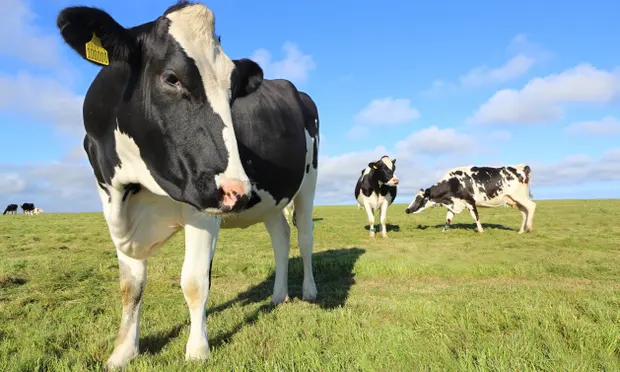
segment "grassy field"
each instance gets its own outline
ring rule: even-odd
[[[532,234],[517,235],[522,215],[515,209],[481,209],[481,220],[486,231],[479,235],[468,213],[457,215],[453,230],[441,233],[446,209],[435,208],[418,215],[405,215],[405,205],[394,205],[388,210],[389,239],[369,240],[365,213],[353,207],[316,207],[314,267],[319,296],[315,304],[301,301],[302,266],[293,228],[289,283],[291,302],[273,309],[269,304],[273,284],[274,258],[265,227],[222,231],[213,265],[213,281],[207,317],[211,357],[205,364],[183,362],[190,317],[179,285],[183,254],[183,233],[177,234],[149,263],[141,322],[140,356],[129,363],[127,371],[263,370],[328,371],[338,370],[391,371],[437,370],[548,371],[620,371],[620,200],[584,201],[539,201]],[[0,371],[101,370],[112,350],[121,315],[117,259],[102,214],[45,214],[37,216],[0,216]]]

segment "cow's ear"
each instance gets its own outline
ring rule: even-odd
[[[392,159],[392,164],[394,164],[395,166],[396,160],[397,159]]]
[[[252,93],[258,89],[263,80],[264,74],[262,68],[255,62],[246,58],[237,60],[233,60],[235,67],[235,73],[233,77],[234,95],[236,97],[242,97]]]
[[[99,66],[106,66],[113,62],[129,62],[131,57],[138,49],[136,40],[128,32],[125,28],[118,23],[105,11],[93,7],[73,6],[62,9],[57,18],[57,25],[65,42],[83,58]]]
[[[375,162],[371,162],[368,164],[368,168],[369,167],[372,169],[377,169],[377,166]]]

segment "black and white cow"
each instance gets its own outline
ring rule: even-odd
[[[468,209],[477,226],[478,232],[483,232],[478,213],[477,207],[496,207],[508,205],[512,207],[516,206],[522,213],[522,222],[519,234],[523,233],[526,226],[529,232],[533,230],[532,222],[536,207],[536,203],[527,198],[533,196],[531,192],[531,168],[527,165],[521,164],[512,166],[494,167],[481,167],[475,166],[459,167],[451,169],[434,185],[426,189],[420,189],[407,209],[405,213],[421,213],[424,209],[437,205],[443,206],[448,209],[444,231],[449,229],[455,214],[461,213],[464,209]]]
[[[9,204],[6,208],[3,213],[3,215],[12,214],[17,214],[18,206],[17,204]]]
[[[226,55],[215,32],[215,15],[205,5],[182,1],[170,7],[156,20],[131,28],[124,28],[103,10],[87,7],[67,7],[57,17],[57,25],[66,43],[83,58],[89,60],[85,46],[95,35],[108,56],[110,65],[105,64],[105,53],[99,53],[102,68],[92,83],[84,99],[83,115],[86,132],[84,147],[93,170],[110,234],[118,255],[123,308],[120,327],[113,352],[107,362],[108,368],[121,367],[138,354],[139,320],[146,275],[147,260],[174,234],[184,228],[185,256],[181,276],[181,284],[191,320],[185,360],[206,360],[209,355],[205,308],[210,288],[211,265],[220,228],[245,228],[262,222],[270,236],[274,252],[276,269],[272,303],[281,304],[288,298],[288,261],[290,245],[290,228],[281,209],[294,200],[299,245],[304,267],[303,300],[313,300],[318,296],[312,271],[313,227],[312,213],[317,177],[319,137],[318,111],[313,100],[287,80],[263,80],[262,67],[248,59],[232,60]]]
[[[24,214],[27,215],[32,215],[34,214],[35,206],[33,203],[23,203],[21,206],[22,209]]]
[[[392,204],[397,194],[397,187],[399,180],[395,174],[396,166],[396,159],[391,159],[387,156],[383,156],[381,159],[375,162],[370,162],[366,168],[362,171],[355,187],[355,191],[354,195],[358,203],[363,206],[367,214],[370,227],[370,237],[375,238],[375,219],[374,215],[377,210],[380,210],[380,220],[382,237],[387,239],[387,226],[386,228],[388,206]]]

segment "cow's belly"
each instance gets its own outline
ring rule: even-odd
[[[476,207],[491,208],[503,206],[506,201],[505,195],[501,195],[501,196],[488,200],[477,200],[476,202]]]
[[[356,200],[362,205],[364,205],[366,199],[373,210],[380,208],[382,204],[387,202],[389,205],[391,202],[391,196],[389,193],[384,197],[375,193],[373,193],[367,197],[361,192],[360,192]]]

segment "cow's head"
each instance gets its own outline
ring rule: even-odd
[[[394,186],[398,185],[399,181],[398,177],[395,175],[396,165],[396,159],[391,159],[387,156],[383,156],[379,161],[369,163],[368,166],[374,173],[373,177],[382,183],[390,186]]]
[[[406,214],[414,213],[414,214],[422,212],[425,209],[434,206],[436,203],[432,199],[430,193],[430,188],[425,190],[421,188],[414,197],[413,200],[406,210]]]
[[[232,61],[224,52],[215,31],[215,18],[211,10],[199,3],[180,1],[155,20],[129,29],[123,27],[104,11],[89,7],[69,7],[62,10],[57,18],[57,25],[66,43],[85,59],[104,68],[98,77],[96,93],[99,103],[87,94],[85,105],[102,105],[106,94],[102,87],[117,87],[120,83],[122,93],[105,101],[114,112],[111,125],[135,142],[138,150],[123,149],[132,157],[144,161],[153,178],[166,193],[176,200],[188,203],[201,210],[215,214],[242,210],[250,197],[251,186],[240,159],[232,119],[231,107],[235,98],[244,96],[256,90],[262,82],[263,72],[259,65],[248,59]],[[85,45],[93,40],[100,45],[99,58],[93,58]],[[108,65],[102,57],[107,52]]]

